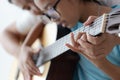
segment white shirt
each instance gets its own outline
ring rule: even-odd
[[[35,15],[27,11],[23,12],[22,16],[21,17],[20,15],[16,22],[16,25],[18,32],[24,35],[28,33],[29,32],[31,28],[35,26],[36,23],[37,25],[37,23],[42,21],[41,18],[41,16],[39,15]]]

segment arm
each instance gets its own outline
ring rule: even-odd
[[[68,47],[74,51],[79,53],[80,54],[81,54],[91,61],[92,63],[108,75],[114,80],[119,80],[120,78],[120,67],[113,64],[106,59],[106,55],[107,56],[110,51],[111,53],[111,51],[114,46],[115,45],[119,43],[120,38],[118,37],[115,38],[115,36],[113,36],[114,38],[113,37],[114,41],[113,39],[111,44],[111,42],[107,40],[103,42],[101,42],[98,46],[98,44],[96,45],[89,42],[88,43],[87,36],[85,33],[80,33],[79,36],[80,39],[76,40],[73,38],[73,34],[71,35],[71,39],[73,44],[71,45],[67,44]],[[118,42],[116,40],[117,38]],[[100,37],[99,39],[101,39]]]
[[[40,22],[41,23],[36,24],[35,27],[32,28],[32,29],[28,34],[23,44],[25,46],[31,46],[36,39],[40,36],[41,36],[44,25],[44,24]]]
[[[30,39],[26,38],[25,42],[23,42],[26,36],[27,35],[24,35],[20,34],[17,30],[16,25],[17,24],[13,23],[4,30],[2,32],[0,35],[0,40],[5,49],[12,55],[16,57],[18,60],[20,69],[24,75],[24,79],[27,80],[31,80],[31,75],[35,74],[36,75],[40,75],[38,68],[37,68],[32,60],[32,55],[30,54],[35,53],[30,47],[29,44],[30,46],[36,39],[40,33],[38,31],[42,31],[40,26],[39,28],[37,24],[34,28],[33,30],[32,28],[30,35],[35,29],[35,31],[37,30],[37,32],[35,32],[36,36],[34,36],[34,32],[32,36],[31,36],[32,38]],[[22,42],[27,45],[29,46],[29,47],[26,48],[22,47]],[[28,43],[27,41],[28,39]],[[28,36],[29,38],[29,35]]]
[[[75,34],[71,34],[71,38],[72,44],[73,45],[67,44],[68,47],[74,51],[79,53],[80,54],[81,54],[87,58],[96,66],[108,75],[114,80],[118,80],[120,79],[119,74],[120,76],[120,67],[117,66],[113,64],[106,59],[106,56],[110,53],[114,46],[119,45],[120,43],[120,38],[117,36],[105,33],[100,36],[96,37],[93,37],[89,35],[87,35],[84,33],[79,33],[77,37],[76,38],[75,40],[74,35]],[[85,22],[85,25],[91,23],[92,21],[88,22]]]
[[[95,61],[94,59],[93,63],[100,69],[112,78],[112,80],[119,80],[120,78],[119,74],[120,76],[120,67],[115,65],[110,62],[105,58],[102,59],[98,60]]]
[[[41,23],[37,23],[29,32],[21,47],[21,52],[19,57],[19,61],[20,69],[22,72],[24,76],[24,80],[32,80],[32,76],[35,75],[41,75],[38,68],[36,66],[33,60],[33,54],[37,53],[39,52],[34,51],[31,47],[31,46],[36,39],[42,34],[43,27],[44,25],[40,22]]]
[[[2,31],[0,35],[0,39],[1,43],[6,50],[11,54],[17,58],[18,58],[20,50],[21,45],[20,42],[24,40],[25,37],[26,36],[21,34],[17,31],[15,22],[13,23],[7,27],[7,28]]]

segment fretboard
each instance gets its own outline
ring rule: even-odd
[[[71,45],[70,34],[67,35],[59,39],[54,43],[51,45],[47,47],[42,49],[39,54],[39,57],[37,62],[37,66],[39,66],[48,61],[60,55],[64,52],[70,49],[64,45],[67,43],[70,43]],[[74,31],[73,32],[75,36],[79,33],[77,32],[85,32],[89,34],[94,36],[99,35],[99,34],[104,32],[104,28],[103,27],[105,26],[106,18],[105,20],[106,16],[107,15],[104,15],[96,19],[93,23],[93,24],[90,25],[90,27],[86,27],[84,26]]]

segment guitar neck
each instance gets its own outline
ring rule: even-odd
[[[120,19],[119,21],[120,15],[120,9],[116,9],[114,10],[108,14],[104,14],[96,19],[89,27],[86,27],[84,26],[74,31],[73,32],[75,36],[79,33],[77,32],[85,32],[93,36],[96,36],[102,33],[106,32],[112,34],[120,33],[120,25],[119,27],[120,23]],[[49,46],[45,48],[40,51],[37,63],[37,66],[39,66],[48,61],[58,56],[64,52],[68,50],[68,49],[65,45],[66,43],[70,43],[71,44],[70,38],[70,34],[67,35],[56,41],[56,42]]]
[[[51,45],[47,47],[42,49],[39,54],[39,57],[37,62],[37,66],[39,66],[48,61],[58,56],[64,52],[70,49],[65,46],[66,43],[70,43],[71,45],[70,34],[67,35],[61,38]],[[95,36],[99,34],[104,32],[105,29],[102,27],[105,26],[106,19],[105,21],[105,18],[102,22],[101,20],[107,16],[105,15],[104,15],[100,17],[95,20],[93,24],[90,25],[90,27],[84,27],[84,26],[74,31],[73,30],[74,35],[77,35],[79,31],[80,32],[86,32],[90,34],[91,35]]]

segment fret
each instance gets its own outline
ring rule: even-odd
[[[47,47],[42,49],[40,52],[39,57],[37,62],[37,66],[39,66],[46,62],[47,61],[48,61],[58,56],[64,52],[70,49],[64,45],[67,43],[71,44],[70,35],[70,34],[67,35],[61,38],[51,45]],[[75,36],[79,33],[77,32],[84,32],[89,33],[89,34],[94,36],[99,34],[100,32],[101,34],[101,27],[103,24],[102,25],[103,21],[102,21],[104,17],[105,16],[102,16],[98,18],[93,22],[94,23],[89,26],[91,27],[86,27],[84,26],[80,28],[76,29],[78,30],[73,31],[73,33]]]
[[[40,52],[39,57],[37,62],[37,66],[39,66],[46,62],[47,61],[53,58],[53,57],[57,57],[58,56],[62,53],[70,49],[64,45],[67,43],[70,43],[71,45],[70,34],[69,34],[67,35],[56,41],[56,42],[51,45],[47,47],[42,49]],[[84,27],[82,27],[72,32],[75,33],[73,34],[77,35],[77,33],[83,31]],[[52,53],[53,53],[53,54],[52,55]]]
[[[68,47],[65,46],[66,43],[71,43],[70,40],[70,34],[66,35],[67,36],[60,38],[62,39],[57,40],[56,42],[49,46],[45,48],[40,52],[37,66],[39,66],[45,62],[51,59],[52,58],[57,56],[60,55],[60,53],[62,53],[68,50]],[[54,54],[49,54],[52,53]],[[59,51],[59,54],[58,53]]]
[[[119,27],[120,29],[119,24],[120,26],[120,19],[119,21],[120,15],[119,16],[120,12],[120,11],[119,9],[115,9],[117,10],[110,12],[112,13],[107,14],[103,14],[105,15],[101,16],[94,21],[89,27],[86,27],[84,26],[74,31],[73,32],[75,36],[76,36],[78,32],[85,32],[93,36],[95,36],[99,34],[104,32],[105,31],[109,33],[114,34],[120,32]],[[52,59],[59,55],[68,50],[68,49],[65,45],[66,43],[70,43],[71,44],[70,38],[70,34],[67,35],[56,41],[56,42],[49,46],[45,48],[40,51],[38,60],[37,65],[39,66],[47,61]],[[113,24],[119,26],[114,30],[110,30],[108,29],[114,26],[112,26]]]

